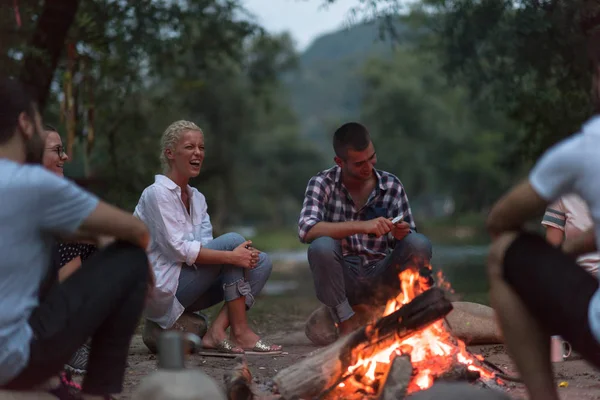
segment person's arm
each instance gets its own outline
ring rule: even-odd
[[[70,261],[59,269],[58,274],[58,278],[59,282],[63,282],[65,280],[77,270],[81,267],[82,263],[81,257],[77,256]]]
[[[562,246],[562,250],[566,253],[575,257],[585,254],[595,252],[597,251],[597,245],[595,231],[593,227],[588,230],[580,235],[575,236],[574,238],[567,238],[564,242]]]
[[[544,215],[541,224],[546,228],[546,240],[551,244],[558,247],[564,242],[565,236],[565,229],[567,216],[561,199],[547,208]]]
[[[361,221],[333,222],[324,221],[325,209],[325,205],[330,194],[330,189],[322,176],[314,176],[309,180],[306,191],[302,209],[300,214],[298,226],[298,232],[299,238],[302,243],[310,243],[314,240],[319,237],[327,236],[336,239],[342,239],[357,233],[366,233],[363,225]]]
[[[573,188],[580,173],[580,169],[582,164],[581,151],[582,144],[580,135],[576,135],[568,139],[564,140],[551,148],[543,155],[532,170],[528,179],[523,181],[505,195],[493,206],[487,221],[487,228],[493,238],[505,232],[520,230],[528,219],[543,213],[547,205],[565,194],[573,192]]]
[[[128,213],[106,203],[72,183],[43,170],[32,170],[32,178],[37,180],[33,183],[37,190],[38,198],[38,210],[40,229],[59,235],[70,236],[82,231],[91,236],[106,235],[135,244],[145,249],[149,242],[149,234],[145,225]]]
[[[204,248],[200,240],[188,240],[184,235],[177,217],[183,212],[176,200],[167,189],[154,186],[144,191],[135,212],[142,220],[146,221],[152,234],[153,240],[168,257],[174,260],[188,265],[199,264],[231,264],[248,267],[252,252],[246,249],[235,251],[221,251]]]
[[[545,210],[547,203],[533,188],[528,180],[525,180],[512,189],[509,193],[500,198],[493,207],[487,219],[487,228],[491,236],[495,237],[505,232],[520,230],[526,221],[537,214],[541,214]]]
[[[551,226],[547,226],[546,229],[546,240],[551,244],[556,247],[560,247],[564,241],[564,232],[560,229]]]

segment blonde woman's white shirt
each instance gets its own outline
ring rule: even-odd
[[[202,246],[213,240],[212,227],[207,209],[206,199],[197,189],[187,186],[190,203],[190,213],[188,213],[181,199],[181,188],[165,175],[156,175],[154,184],[144,190],[135,209],[134,215],[142,220],[147,226],[151,235],[148,256],[154,272],[156,281],[156,286],[152,293],[145,310],[145,317],[155,322],[164,329],[171,327],[183,313],[184,308],[175,296],[178,288],[179,277],[182,264],[193,266]]]

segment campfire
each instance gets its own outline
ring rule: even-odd
[[[453,308],[442,287],[432,287],[425,274],[411,268],[403,270],[399,275],[401,290],[396,298],[389,300],[379,319],[328,346],[313,353],[303,360],[279,372],[274,378],[275,390],[284,399],[400,399],[412,393],[429,388],[437,380],[463,380],[494,388],[503,384],[483,362],[483,358],[470,353],[463,342],[453,336],[444,318]],[[439,274],[438,285],[447,289],[447,285]]]
[[[419,271],[411,268],[400,271],[399,276],[401,290],[397,297],[389,300],[381,315],[373,316],[375,321],[338,340],[334,343],[310,354],[303,360],[279,372],[273,379],[271,390],[281,399],[332,399],[363,400],[378,399],[382,400],[403,399],[408,395],[431,387],[436,381],[463,380],[485,387],[497,389],[505,384],[487,367],[482,357],[469,352],[464,343],[454,336],[445,320],[446,315],[452,310],[452,304],[447,298],[445,292],[450,287],[439,273],[437,287],[432,287],[431,266]],[[253,399],[251,388],[252,377],[243,359],[226,380],[228,399]]]
[[[356,354],[357,362],[347,368],[347,380],[338,384],[338,392],[355,392],[374,396],[378,394],[378,389],[382,386],[394,359],[398,356],[409,356],[412,369],[411,377],[406,389],[407,394],[430,388],[436,379],[462,379],[471,380],[478,379],[495,380],[495,374],[490,370],[482,365],[483,358],[468,352],[464,343],[453,336],[444,320],[441,319],[405,338],[400,338],[380,347],[369,355],[362,353]],[[407,269],[399,274],[399,278],[402,290],[396,298],[387,302],[383,318],[397,311],[405,305],[410,303],[418,295],[429,289],[429,285],[422,279],[422,275],[412,269]],[[438,285],[447,289],[451,288],[439,271],[438,276]]]

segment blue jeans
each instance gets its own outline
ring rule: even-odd
[[[391,298],[398,295],[400,288],[398,273],[409,267],[418,268],[428,264],[432,256],[432,246],[428,238],[421,234],[413,232],[397,242],[393,251],[381,260],[367,265],[362,265],[360,257],[351,255],[344,257],[342,253],[341,242],[330,237],[321,237],[314,240],[310,245],[308,251],[308,260],[312,272],[316,294],[318,299],[331,310],[333,317],[338,321],[345,321],[354,315],[351,305],[358,304],[383,305]]]
[[[190,312],[199,311],[210,307],[223,301],[232,301],[244,295],[247,308],[252,306],[255,298],[261,291],[269,277],[272,269],[272,262],[266,253],[261,252],[256,267],[252,269],[248,269],[228,264],[203,264],[196,266],[183,265],[179,279],[179,284],[176,294],[178,301]],[[232,251],[246,240],[238,233],[228,233],[214,239],[203,247],[213,250]]]

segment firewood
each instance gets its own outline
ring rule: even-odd
[[[254,397],[251,386],[252,384],[252,376],[244,357],[238,357],[236,360],[236,364],[225,377],[226,393],[228,400],[252,400]]]
[[[394,359],[388,373],[379,399],[382,400],[393,400],[402,399],[405,397],[412,375],[412,365],[409,356],[396,356]]]
[[[274,379],[279,394],[285,399],[312,398],[337,385],[347,369],[358,361],[358,357],[369,357],[379,350],[387,347],[395,342],[413,334],[447,315],[452,309],[451,303],[446,299],[442,290],[438,288],[433,288],[415,297],[412,301],[393,313],[380,319],[375,323],[359,329],[330,345],[310,354],[303,360],[279,372]]]

